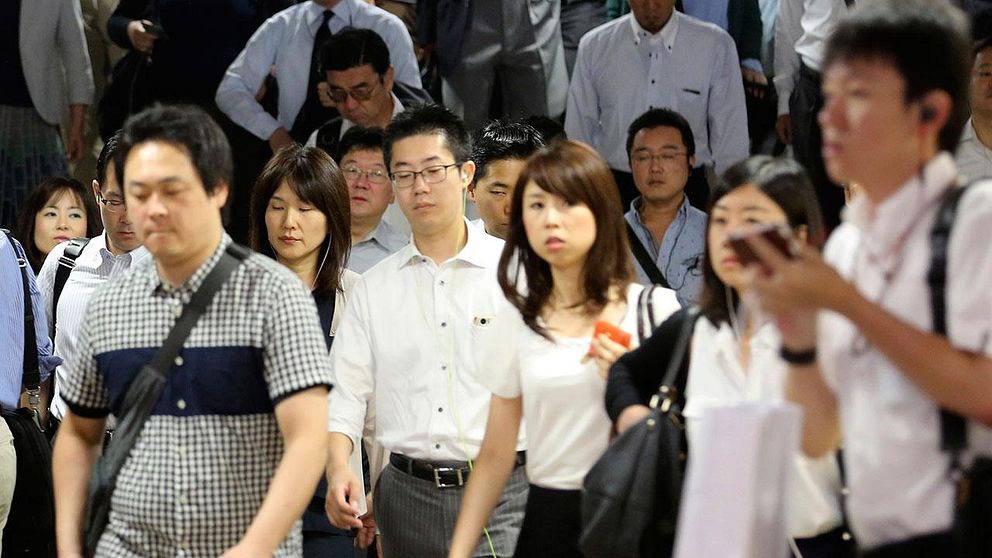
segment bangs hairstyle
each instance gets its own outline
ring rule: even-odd
[[[632,279],[633,274],[619,193],[610,168],[596,151],[584,143],[568,140],[562,140],[540,150],[529,159],[518,180],[513,194],[508,235],[498,267],[498,282],[505,296],[519,311],[528,327],[545,338],[550,338],[546,330],[537,323],[541,311],[548,302],[553,288],[553,281],[549,264],[535,253],[528,240],[522,218],[525,187],[532,182],[544,191],[561,197],[571,203],[583,203],[593,212],[596,225],[596,237],[583,265],[581,284],[584,310],[590,314],[599,312],[608,303],[611,288],[617,288],[622,296]],[[515,257],[518,263],[510,268]]]
[[[764,194],[773,200],[784,212],[789,226],[794,231],[805,230],[808,244],[820,248],[824,240],[824,226],[820,207],[811,182],[803,167],[793,160],[760,155],[751,157],[734,165],[726,171],[711,193],[707,214],[711,221],[713,209],[722,198],[736,189],[753,184]],[[709,228],[708,224],[703,260],[703,287],[700,296],[701,313],[713,323],[729,322],[731,303],[735,309],[740,300],[736,292],[728,293],[727,286],[716,274],[710,261]]]
[[[823,68],[828,68],[831,64],[856,60],[878,60],[892,64],[905,81],[905,102],[916,102],[931,91],[940,90],[948,93],[953,104],[947,120],[939,135],[939,149],[954,153],[969,113],[968,83],[973,59],[967,20],[959,10],[943,3],[924,0],[878,0],[866,4],[839,21],[826,46]]]
[[[321,149],[293,144],[278,151],[265,167],[253,187],[250,206],[251,220],[249,234],[250,247],[254,250],[275,259],[276,255],[268,240],[265,216],[268,205],[275,192],[283,182],[287,183],[296,196],[326,216],[327,236],[321,244],[317,260],[318,267],[323,262],[313,289],[315,295],[332,296],[341,289],[341,274],[351,249],[350,220],[350,201],[346,183],[342,173],[331,157]]]
[[[452,155],[455,162],[462,164],[471,159],[471,139],[462,119],[449,109],[436,103],[408,108],[397,115],[387,126],[383,144],[384,160],[388,169],[392,170],[392,148],[395,143],[407,138],[419,135],[440,135],[444,140],[445,146]]]
[[[79,181],[70,177],[51,177],[43,180],[29,195],[20,211],[15,237],[21,240],[28,261],[37,275],[46,257],[39,249],[34,241],[36,215],[51,202],[56,203],[63,195],[74,196],[83,209],[87,220],[85,236],[89,239],[96,236],[102,231],[102,220],[91,190],[87,188]]]

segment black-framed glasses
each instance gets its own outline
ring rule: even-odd
[[[374,92],[378,84],[373,83],[371,86],[363,85],[350,89],[346,89],[335,87],[330,87],[328,93],[331,99],[336,103],[344,103],[349,96],[360,102],[369,100]]]
[[[342,168],[342,172],[348,181],[356,181],[364,175],[370,183],[383,184],[387,182],[389,178],[386,172],[382,169],[363,169],[357,166],[350,165]]]
[[[103,205],[106,210],[111,213],[117,213],[126,210],[126,206],[124,200],[114,199],[108,199],[99,194],[98,198],[98,202]]]
[[[447,178],[448,168],[460,166],[461,162],[444,165],[436,165],[424,168],[420,171],[405,171],[407,170],[393,172],[389,175],[395,188],[400,189],[406,189],[412,187],[415,183],[417,175],[421,175],[426,184],[433,184],[442,182]]]

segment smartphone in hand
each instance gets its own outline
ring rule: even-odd
[[[631,334],[623,330],[611,323],[604,321],[598,321],[595,323],[593,337],[594,339],[605,333],[609,339],[629,349],[631,341]],[[590,357],[594,356],[592,345],[585,356]]]
[[[736,232],[729,235],[728,242],[736,254],[742,265],[749,265],[753,263],[760,263],[760,259],[746,239],[759,234],[784,256],[790,259],[798,258],[800,251],[800,247],[788,228],[782,225],[768,224],[746,231]]]

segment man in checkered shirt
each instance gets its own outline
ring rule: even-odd
[[[121,471],[112,499],[109,523],[97,547],[97,556],[300,556],[302,552],[299,520],[326,464],[327,395],[330,383],[330,364],[313,300],[306,287],[285,267],[254,253],[234,271],[197,323],[170,372],[166,388]],[[62,391],[69,410],[58,434],[54,457],[59,556],[80,556],[87,480],[100,448],[107,413],[119,414],[127,387],[160,346],[182,310],[231,241],[222,228],[220,210],[226,201],[232,170],[230,149],[220,129],[202,110],[186,107],[151,107],[128,121],[114,162],[137,233],[152,256],[106,284],[93,296],[80,335],[78,357]]]

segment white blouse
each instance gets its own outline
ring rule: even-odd
[[[580,363],[591,343],[591,337],[555,337],[549,341],[528,328],[515,308],[507,304],[497,315],[492,328],[486,332],[478,370],[485,375],[478,380],[497,396],[507,398],[523,397],[523,414],[527,435],[527,474],[531,483],[547,488],[569,490],[580,490],[585,475],[608,446],[611,426],[604,403],[606,381],[600,376],[594,361]],[[620,328],[632,334],[632,345],[637,346],[637,302],[643,287],[635,283],[628,287],[626,312],[619,324]],[[680,308],[674,291],[658,288],[653,294],[651,302],[659,322]]]
[[[708,407],[752,401],[779,402],[784,401],[784,389],[787,367],[778,355],[780,340],[779,333],[773,324],[767,323],[759,328],[750,340],[750,360],[747,371],[743,369],[740,363],[736,336],[730,326],[724,323],[718,328],[705,318],[700,318],[694,327],[684,413],[687,423],[687,434],[691,451],[702,410]],[[828,532],[841,524],[842,520],[839,497],[841,484],[836,455],[832,453],[817,459],[808,458],[800,453],[795,457],[796,471],[790,533],[797,538],[805,538]]]

